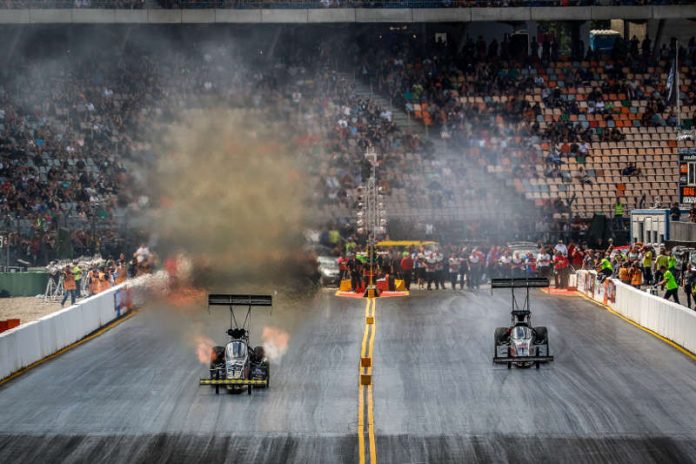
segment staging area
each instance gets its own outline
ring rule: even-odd
[[[119,461],[358,462],[361,458],[383,462],[560,462],[564,460],[628,462],[689,462],[696,451],[693,412],[696,408],[696,362],[673,348],[581,297],[559,297],[532,291],[534,316],[548,327],[554,362],[537,369],[512,369],[492,364],[494,330],[509,313],[509,295],[481,289],[478,293],[453,291],[414,291],[409,298],[376,299],[371,391],[374,414],[374,444],[366,440],[363,454],[358,448],[359,366],[366,300],[339,298],[326,291],[305,302],[275,309],[272,318],[254,321],[259,331],[268,323],[288,332],[288,350],[272,364],[273,388],[247,394],[215,394],[213,389],[198,387],[198,379],[208,368],[196,358],[195,348],[177,338],[176,331],[145,310],[119,326],[0,387],[0,462],[115,460]],[[202,316],[191,325],[202,324],[202,333],[214,339],[225,326],[228,316]]]

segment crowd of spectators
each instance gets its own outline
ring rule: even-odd
[[[61,257],[100,253],[104,255],[114,254],[130,245],[125,240],[138,234],[128,229],[131,215],[152,205],[145,188],[148,174],[161,148],[153,148],[163,124],[176,119],[176,109],[205,106],[211,98],[234,106],[251,104],[253,82],[242,69],[220,69],[212,59],[224,59],[225,49],[220,47],[193,55],[169,49],[164,56],[145,50],[120,50],[112,45],[97,50],[69,52],[58,60],[43,56],[16,56],[11,70],[6,67],[0,74],[0,227],[13,253],[12,260],[35,265]]]
[[[357,201],[355,188],[365,181],[370,167],[363,157],[369,145],[379,154],[378,182],[383,192],[417,212],[411,223],[431,226],[439,220],[418,215],[418,210],[439,210],[462,205],[472,217],[450,225],[461,236],[475,236],[487,227],[503,224],[496,216],[503,215],[528,237],[549,235],[548,225],[531,206],[515,202],[515,194],[505,194],[507,186],[497,185],[482,173],[484,165],[512,163],[516,176],[530,175],[535,163],[545,163],[552,173],[567,155],[586,156],[588,142],[621,136],[620,131],[579,130],[576,125],[555,125],[542,132],[535,126],[538,109],[523,97],[533,88],[549,91],[542,77],[545,54],[553,54],[553,45],[542,46],[539,57],[527,58],[523,67],[511,55],[510,45],[469,40],[461,51],[439,41],[424,49],[378,50],[365,56],[367,61],[337,65],[338,56],[357,57],[364,55],[356,46],[328,40],[303,49],[279,50],[273,60],[260,59],[258,47],[243,49],[194,40],[180,46],[140,46],[136,39],[123,46],[115,43],[64,53],[59,60],[48,57],[57,50],[47,50],[43,56],[15,54],[12,67],[0,72],[0,213],[16,258],[34,264],[60,256],[94,253],[113,254],[129,245],[123,242],[129,219],[135,213],[158,203],[147,195],[147,175],[161,151],[163,128],[183,109],[220,105],[261,109],[265,117],[280,119],[290,125],[306,161],[307,171],[314,180],[312,208],[322,221],[350,221]],[[436,155],[432,139],[398,127],[390,110],[358,91],[356,83],[344,69],[354,66],[375,77],[380,88],[411,113],[415,102],[429,102],[429,115],[442,132],[445,145],[461,150],[453,157]],[[462,96],[509,96],[505,102],[486,99],[484,105],[465,105],[453,97],[453,91]],[[544,140],[563,140],[546,160],[534,147]],[[645,54],[631,52],[622,63],[628,66],[644,65]],[[544,95],[545,100],[557,100],[553,92]],[[589,79],[578,70],[577,80]],[[687,53],[694,53],[692,40]],[[249,65],[235,66],[240,60]]]
[[[492,245],[434,245],[393,248],[377,252],[375,260],[376,273],[374,280],[384,279],[394,286],[393,279],[402,279],[406,289],[432,290],[459,289],[478,290],[482,284],[493,278],[536,276],[548,277],[554,284],[555,288],[564,289],[568,287],[569,275],[579,270],[596,271],[599,281],[612,277],[638,289],[661,289],[666,299],[672,298],[679,304],[679,287],[685,292],[687,307],[696,309],[696,269],[689,250],[682,247],[668,249],[663,245],[654,246],[649,244],[634,243],[626,246],[615,247],[611,240],[606,248],[590,248],[584,243],[559,241],[555,243],[542,242],[504,246]],[[352,290],[363,291],[370,267],[368,255],[365,249],[352,242],[338,258],[341,279],[350,280]]]
[[[592,175],[581,166],[576,180],[561,168],[565,157],[573,156],[580,165],[589,157],[589,145],[604,142],[622,142],[627,135],[613,123],[620,109],[615,107],[616,95],[624,95],[630,100],[645,100],[640,126],[675,126],[677,121],[667,104],[666,76],[670,69],[674,49],[666,44],[654,51],[649,39],[624,41],[619,39],[610,53],[599,53],[585,48],[581,41],[571,51],[572,65],[556,70],[553,65],[561,62],[558,41],[552,36],[545,37],[539,44],[533,37],[529,53],[514,47],[506,36],[500,43],[495,39],[487,43],[480,36],[476,41],[470,37],[461,45],[437,40],[424,45],[405,40],[395,48],[374,51],[366,56],[362,65],[365,75],[399,107],[440,134],[443,139],[470,160],[477,160],[501,171],[502,175],[525,182],[537,177],[538,167],[543,165],[545,177],[559,177],[564,181],[592,185]],[[696,61],[696,43],[693,38],[679,50],[683,83],[694,77],[692,63]],[[580,105],[576,98],[569,98],[565,90],[570,87],[592,87]],[[696,104],[696,92],[688,91],[681,94],[682,106]],[[561,117],[545,122],[543,111],[556,110]],[[602,125],[586,121],[585,116],[604,120]]]

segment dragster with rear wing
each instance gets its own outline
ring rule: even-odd
[[[250,396],[253,387],[266,388],[270,387],[270,368],[263,346],[251,347],[249,341],[249,328],[251,321],[252,308],[272,307],[272,296],[265,295],[208,294],[208,309],[212,306],[225,306],[229,308],[231,321],[227,334],[230,338],[225,346],[214,346],[211,351],[209,377],[200,379],[199,384],[213,386],[217,395],[221,385],[229,391],[237,391],[246,388]],[[237,320],[234,309],[235,306],[247,306],[246,316],[241,324]]]
[[[549,351],[548,332],[546,327],[540,326],[534,327],[531,322],[531,313],[529,301],[529,288],[546,288],[550,286],[548,278],[532,277],[527,278],[500,278],[491,280],[491,289],[510,288],[512,293],[511,325],[507,327],[500,327],[495,330],[494,339],[495,347],[493,363],[507,364],[509,370],[513,364],[519,367],[529,367],[534,364],[538,370],[541,364],[554,360]],[[515,294],[515,288],[526,288],[526,295],[521,307],[518,303]]]

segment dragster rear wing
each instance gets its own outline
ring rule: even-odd
[[[546,288],[550,286],[549,279],[544,277],[529,277],[527,278],[495,278],[491,279],[491,289],[502,288]]]
[[[255,307],[268,307],[272,306],[272,295],[249,295],[227,294],[208,294],[208,306],[225,306],[229,307],[236,306],[246,306],[250,308]]]

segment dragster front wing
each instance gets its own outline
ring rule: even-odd
[[[550,362],[554,360],[554,356],[521,356],[517,357],[494,357],[493,360],[494,363],[525,362]]]
[[[234,379],[215,379],[201,378],[199,381],[199,385],[237,385],[246,386],[250,385],[255,386],[265,386],[268,384],[268,380]]]

